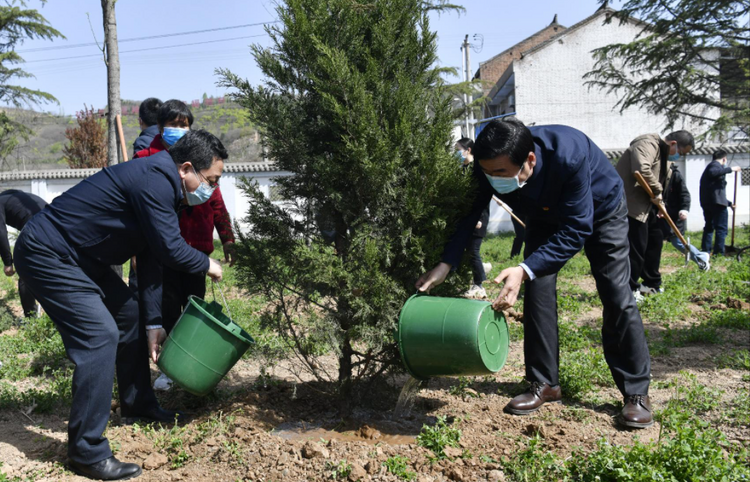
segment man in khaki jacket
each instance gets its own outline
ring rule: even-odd
[[[636,137],[617,163],[616,170],[623,180],[628,210],[630,253],[630,287],[637,301],[641,299],[643,294],[653,294],[661,292],[661,279],[659,268],[663,239],[663,235],[658,224],[658,205],[663,202],[662,194],[667,172],[667,161],[674,161],[689,153],[694,146],[694,136],[686,130],[672,132],[662,140],[658,134],[649,134]],[[633,176],[635,171],[640,172],[656,197],[652,201]],[[643,278],[643,285],[638,281]]]

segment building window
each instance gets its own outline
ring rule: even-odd
[[[750,186],[750,168],[743,168],[741,171],[741,185],[746,186]]]
[[[271,202],[281,202],[285,201],[285,200],[282,195],[280,186],[276,185],[273,185],[269,186],[269,198]]]

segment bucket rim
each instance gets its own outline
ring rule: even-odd
[[[189,295],[188,299],[190,304],[196,308],[215,324],[241,341],[250,345],[255,344],[255,341],[249,333],[247,334],[247,338],[241,334],[246,332],[230,318],[229,319],[231,323],[239,328],[240,333],[236,333],[230,329],[230,327],[220,322],[212,315],[201,306],[194,300],[199,300],[205,303],[205,300],[195,295]]]
[[[413,371],[404,352],[401,336],[402,335],[401,330],[403,313],[411,300],[418,297],[429,296],[427,293],[420,292],[410,296],[403,306],[399,314],[399,318],[397,328],[397,342],[402,363],[406,369],[407,373],[417,380],[424,381],[428,380],[430,378],[418,375]]]

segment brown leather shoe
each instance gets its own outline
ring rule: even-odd
[[[624,401],[624,406],[621,412],[619,420],[620,424],[629,428],[646,428],[653,425],[653,418],[650,401],[648,395],[630,395]]]
[[[538,382],[531,382],[531,386],[528,391],[512,399],[505,407],[503,411],[516,415],[526,415],[538,410],[544,403],[560,403],[561,399],[561,390],[560,385],[553,387],[546,383]]]

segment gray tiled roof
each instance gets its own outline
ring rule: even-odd
[[[57,169],[55,170],[12,171],[0,173],[0,181],[11,181],[41,179],[84,179],[98,172],[100,169]],[[276,172],[272,162],[249,162],[247,163],[226,163],[224,172],[227,173]]]
[[[717,149],[722,149],[728,153],[726,154],[733,154],[750,153],[750,144],[745,144],[741,145],[726,146],[716,145],[712,145],[700,147],[695,149],[690,152],[690,155],[712,155]],[[608,158],[612,160],[620,158],[627,148],[622,149],[618,149],[604,150],[604,151]]]

